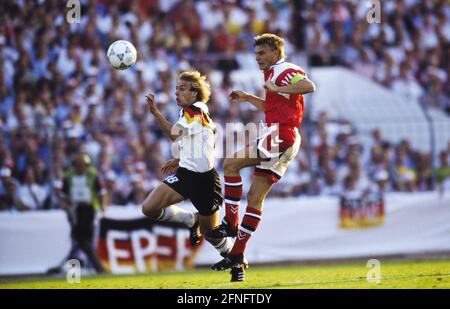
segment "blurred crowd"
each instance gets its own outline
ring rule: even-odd
[[[434,164],[437,168],[433,171],[433,159],[430,152],[421,152],[412,148],[408,140],[403,140],[396,144],[390,143],[383,138],[381,131],[377,129],[373,131],[370,144],[363,146],[358,137],[358,133],[349,121],[331,119],[326,112],[322,112],[318,118],[311,135],[302,134],[302,145],[304,149],[290,166],[286,174],[280,182],[279,186],[273,188],[279,196],[298,196],[309,193],[339,196],[346,192],[352,192],[361,195],[374,191],[381,192],[391,192],[395,191],[408,192],[427,191],[437,189],[441,191],[450,191],[450,142],[445,150],[439,154],[438,162]],[[309,160],[308,153],[305,144],[310,145],[311,155]],[[308,174],[309,169],[314,172]]]
[[[369,9],[368,1],[312,1],[308,11],[308,49],[311,56],[310,64],[314,66],[323,65],[342,65],[353,69],[363,75],[378,82],[400,94],[419,101],[427,107],[437,108],[450,113],[450,6],[448,1],[418,0],[379,1],[381,5],[380,23],[369,24],[366,19]],[[369,14],[373,18],[378,16]]]
[[[148,112],[143,95],[153,91],[160,108],[169,120],[176,121],[179,112],[174,99],[174,78],[179,71],[194,68],[208,75],[219,70],[221,78],[213,81],[213,94],[209,106],[212,118],[219,124],[239,121],[258,123],[263,115],[247,106],[230,104],[227,95],[235,85],[230,73],[238,69],[260,74],[254,58],[252,42],[255,35],[265,32],[273,32],[285,38],[288,60],[305,51],[296,42],[297,29],[293,29],[293,5],[290,1],[224,0],[198,1],[189,0],[79,1],[82,5],[79,23],[68,23],[65,17],[69,10],[65,1],[53,0],[43,1],[3,0],[0,9],[0,167],[0,209],[46,209],[59,207],[54,193],[62,188],[61,180],[73,157],[81,152],[88,154],[103,180],[109,204],[126,205],[140,203],[162,178],[158,167],[171,156],[171,145]],[[450,47],[450,7],[447,1],[418,1],[414,0],[382,1],[381,24],[370,24],[366,22],[367,1],[311,1],[307,2],[306,46],[311,66],[344,65],[404,95],[420,100],[424,105],[450,113]],[[444,183],[450,178],[449,165],[450,147],[440,155],[438,179],[432,179],[431,155],[414,152],[406,139],[396,146],[385,142],[378,131],[374,132],[373,145],[365,148],[357,141],[357,134],[349,121],[332,119],[324,112],[315,122],[311,132],[303,132],[302,152],[272,194],[282,196],[308,194],[340,194],[345,188],[366,186],[370,183],[382,183],[386,190],[411,191],[433,189],[435,182]],[[113,70],[106,59],[106,50],[111,43],[119,39],[131,40],[138,50],[138,62],[126,71]],[[262,85],[245,91],[262,95]],[[220,171],[221,159],[216,163]],[[244,177],[252,177],[249,170]]]

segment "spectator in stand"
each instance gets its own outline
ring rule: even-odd
[[[328,195],[338,196],[342,191],[342,187],[341,186],[337,181],[336,176],[336,172],[334,169],[330,168],[326,168],[324,172],[324,177],[320,179],[319,184],[319,194]]]
[[[411,192],[416,190],[416,174],[412,162],[408,162],[407,154],[405,150],[398,146],[395,152],[395,161],[393,166],[394,180],[393,178],[395,188],[399,191],[406,191]]]
[[[143,186],[143,180],[141,175],[139,174],[134,174],[130,175],[130,180],[131,190],[128,195],[125,199],[125,204],[129,205],[133,205],[133,206],[141,204],[147,196],[147,192],[145,190]]]
[[[11,177],[11,170],[7,167],[2,167],[0,170],[0,210],[7,210],[12,211],[23,210],[27,210],[27,207],[20,201],[19,196],[17,190],[19,186],[19,182],[15,179]]]
[[[445,191],[450,191],[450,166],[448,162],[448,156],[447,152],[442,151],[440,154],[439,159],[439,166],[436,171],[438,186],[439,191],[442,195]]]
[[[104,197],[105,201],[105,205],[125,205],[125,200],[122,195],[117,185],[117,177],[113,170],[111,170],[106,173],[105,178],[105,186],[106,192]]]
[[[33,169],[27,169],[25,176],[25,183],[19,186],[18,191],[18,196],[21,204],[28,209],[35,210],[50,209],[50,193],[49,189],[47,185],[41,185],[37,183]]]

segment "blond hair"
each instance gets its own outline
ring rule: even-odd
[[[284,58],[285,57],[284,44],[284,39],[274,34],[270,33],[264,33],[264,34],[256,36],[254,39],[254,46],[262,45],[266,45],[275,50],[279,51],[280,58]]]
[[[201,75],[200,72],[196,71],[186,71],[179,74],[178,79],[181,80],[186,81],[191,83],[192,90],[194,90],[198,92],[197,97],[197,101],[201,101],[202,102],[207,103],[211,94],[210,85],[207,80],[205,76]]]

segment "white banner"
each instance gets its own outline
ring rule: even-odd
[[[361,257],[371,257],[375,258],[387,255],[417,254],[450,251],[450,195],[440,198],[436,192],[411,194],[388,194],[385,200],[385,225],[363,229],[344,230],[339,228],[339,202],[336,198],[326,197],[314,197],[279,199],[270,199],[266,201],[260,226],[249,242],[246,254],[251,264],[268,262],[331,259]],[[0,213],[0,275],[35,273],[43,273],[50,267],[57,265],[65,257],[70,247],[70,227],[62,210],[16,213]],[[204,242],[195,261],[196,265],[207,265],[218,262],[221,258],[212,246]],[[120,219],[130,219],[142,216],[139,209],[135,207],[110,207],[105,215],[109,218]],[[245,212],[245,201],[241,201],[240,220]],[[188,203],[184,203],[188,209],[193,209]]]
[[[252,263],[350,258],[359,257],[380,257],[386,255],[421,254],[446,251],[450,252],[450,194],[441,198],[434,192],[428,193],[393,193],[385,196],[385,221],[384,225],[363,229],[339,229],[339,203],[336,198],[328,197],[308,197],[296,199],[271,199],[265,203],[262,220],[258,229],[248,243],[246,253],[247,259]],[[211,264],[220,260],[220,256],[208,245],[204,245],[195,263],[200,264]],[[244,213],[245,207],[240,208],[240,221]]]
[[[61,210],[53,210],[51,211],[35,211],[16,213],[0,212],[0,275],[43,273],[44,273],[51,267],[57,266],[69,252],[71,244],[70,239],[70,227],[65,212]]]

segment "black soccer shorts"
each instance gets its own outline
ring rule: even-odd
[[[201,173],[191,171],[185,168],[179,167],[175,174],[169,175],[163,182],[180,194],[186,199],[190,199],[195,208],[197,209],[200,215],[208,216],[214,214],[222,204],[223,198],[221,190],[221,185],[220,178],[215,168],[214,168],[207,172]]]

